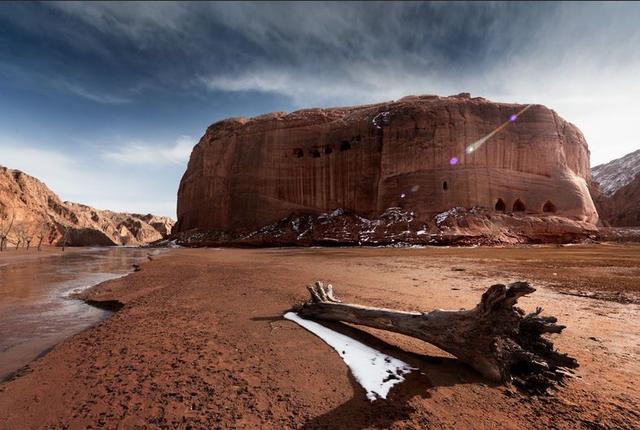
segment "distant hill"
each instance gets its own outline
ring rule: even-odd
[[[640,149],[618,159],[592,168],[592,179],[594,183],[591,188],[592,196],[597,207],[601,222],[606,225],[626,227],[627,226],[640,226]]]
[[[601,165],[595,166],[591,170],[593,180],[598,183],[603,194],[610,197],[615,194],[618,190],[631,182],[640,172],[640,149],[622,157]]]
[[[63,201],[41,181],[20,171],[0,166],[0,236],[12,225],[8,235],[10,247],[19,241],[24,242],[32,237],[31,245],[35,246],[42,235],[44,244],[59,244],[66,232],[68,245],[137,245],[161,239],[169,234],[174,223],[171,218],[158,216],[114,212],[107,210],[100,210],[81,204]]]

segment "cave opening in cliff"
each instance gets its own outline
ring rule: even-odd
[[[314,149],[310,151],[312,158],[319,158],[320,156],[320,151],[316,149]]]
[[[340,147],[340,151],[345,151],[351,149],[351,144],[347,141],[342,141]]]
[[[442,187],[444,191],[448,190],[448,185],[447,181],[443,181]]]
[[[556,212],[556,208],[554,204],[550,201],[546,201],[544,205],[543,206],[543,212]]]
[[[523,202],[519,199],[518,199],[514,202],[513,207],[513,212],[523,212],[527,209],[526,208]]]
[[[304,154],[303,150],[299,148],[295,148],[293,151],[294,155],[298,158],[302,158]]]
[[[495,210],[499,212],[503,212],[506,210],[506,206],[504,201],[500,198],[499,197],[495,205]]]

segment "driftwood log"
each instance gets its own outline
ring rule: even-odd
[[[474,309],[457,311],[445,310],[435,310],[428,312],[411,312],[342,303],[334,297],[332,286],[318,281],[308,288],[312,299],[297,309],[301,317],[311,319],[346,322],[404,334],[427,342],[451,354],[472,367],[491,381],[498,382],[511,382],[526,391],[537,393],[546,392],[549,387],[562,382],[578,364],[574,358],[556,351],[551,341],[541,336],[547,333],[559,333],[566,327],[556,324],[557,320],[554,316],[541,316],[542,308],[537,308],[535,312],[527,314],[521,309],[515,306],[519,298],[535,291],[527,282],[515,282],[507,286],[500,284],[492,285],[482,296],[480,303]]]

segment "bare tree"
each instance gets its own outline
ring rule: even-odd
[[[40,225],[40,227],[37,235],[38,241],[37,247],[37,251],[40,252],[41,250],[43,240],[48,227],[48,224],[44,215],[43,216]]]
[[[15,210],[13,210],[10,217],[7,219],[3,219],[0,223],[0,252],[4,250],[6,247],[8,239],[8,236],[11,230],[14,223],[15,217]]]
[[[66,244],[68,238],[69,226],[66,226],[65,229],[61,244],[61,250],[64,252]]]
[[[16,235],[15,249],[18,250],[21,243],[23,243],[24,239],[24,232],[21,225],[15,225],[17,226],[13,229],[16,231],[15,237]]]
[[[33,239],[33,234],[29,231],[25,231],[23,235],[23,246],[26,245],[27,252],[28,251],[29,251],[31,243]]]
[[[16,237],[16,251],[22,244],[22,247],[26,247],[27,251],[30,249],[30,246],[33,239],[33,234],[29,226],[25,220],[20,223],[16,223],[14,228]]]

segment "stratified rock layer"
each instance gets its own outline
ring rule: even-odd
[[[412,96],[393,102],[355,107],[303,110],[291,113],[273,113],[253,118],[233,118],[211,125],[194,149],[178,192],[178,221],[174,232],[191,230],[250,231],[295,214],[318,214],[340,208],[361,216],[375,218],[392,206],[413,212],[417,219],[425,219],[454,207],[481,207],[508,213],[512,211],[535,216],[562,216],[582,223],[596,224],[598,217],[586,184],[589,173],[589,153],[586,141],[578,129],[544,106],[533,105],[517,119],[472,152],[465,151],[467,146],[489,134],[525,106],[496,103],[462,94],[454,97]]]
[[[640,149],[610,162],[597,166],[592,169],[593,180],[590,184],[591,192],[603,225],[621,227],[640,227]]]
[[[66,244],[71,245],[137,245],[162,239],[170,233],[174,221],[166,217],[112,212],[107,210],[99,210],[78,203],[64,202],[41,181],[18,170],[13,170],[0,166],[0,235],[13,221],[8,237],[10,246],[19,240],[23,243],[28,237],[32,239],[31,246],[37,244],[42,234],[44,244],[59,244],[66,232]]]

